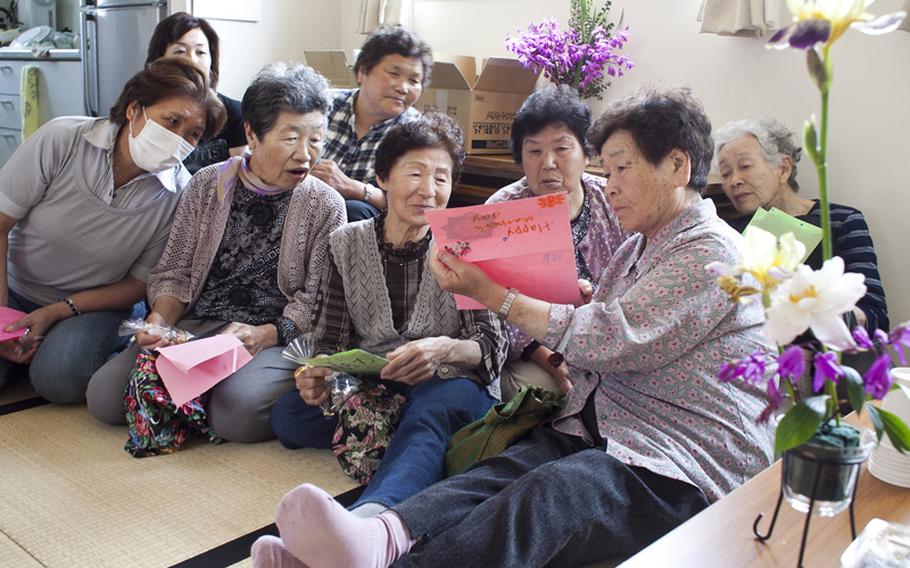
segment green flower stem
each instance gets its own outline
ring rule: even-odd
[[[826,381],[825,390],[826,394],[830,396],[829,404],[833,405],[832,406],[828,416],[835,419],[837,427],[840,425],[840,409],[836,385],[836,383],[832,381]]]
[[[821,87],[821,117],[819,146],[817,151],[818,157],[816,164],[819,180],[820,214],[823,234],[822,245],[823,260],[829,260],[833,255],[833,242],[830,224],[830,209],[828,197],[827,176],[827,138],[829,101],[828,101],[831,79],[831,64],[829,52],[830,46],[826,44],[822,50],[822,60],[827,76]]]

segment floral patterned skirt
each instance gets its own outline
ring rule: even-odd
[[[144,457],[177,452],[188,438],[197,433],[206,436],[215,444],[224,441],[214,433],[208,424],[202,397],[191,400],[179,408],[175,407],[157,371],[155,363],[157,355],[144,349],[138,356],[131,375],[124,400],[129,437],[124,449],[135,457]]]

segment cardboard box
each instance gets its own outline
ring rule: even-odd
[[[426,89],[415,105],[418,110],[445,112],[459,124],[464,132],[465,150],[468,154],[508,154],[512,120],[519,107],[534,90],[538,74],[522,67],[517,60],[504,58],[490,58],[485,61],[479,76],[475,76],[475,60],[471,57],[460,56],[434,61],[431,87]]]
[[[327,51],[304,51],[307,65],[308,65],[320,73],[328,79],[332,88],[357,88],[357,84],[356,77],[353,71],[353,65],[349,63],[343,50],[329,50]]]

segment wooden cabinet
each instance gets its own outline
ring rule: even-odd
[[[58,116],[77,116],[84,115],[82,69],[77,50],[72,50],[76,53],[68,59],[4,59],[0,53],[0,167],[5,163],[22,141],[21,124],[21,109],[20,86],[22,69],[29,64],[38,68],[38,106],[41,125]]]

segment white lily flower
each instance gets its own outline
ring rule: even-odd
[[[793,276],[778,286],[771,296],[771,304],[766,313],[767,318],[763,331],[766,338],[779,345],[788,344],[810,328],[817,339],[839,350],[854,347],[852,337],[841,315],[852,310],[857,301],[867,293],[863,275],[854,273],[844,273],[844,263],[840,257],[833,257],[824,263],[820,270],[814,271],[806,265],[800,265]]]
[[[795,271],[805,255],[805,245],[794,237],[792,232],[785,234],[779,238],[771,233],[759,228],[750,226],[744,231],[741,249],[742,259],[735,272],[751,274],[765,290],[771,289]]]

